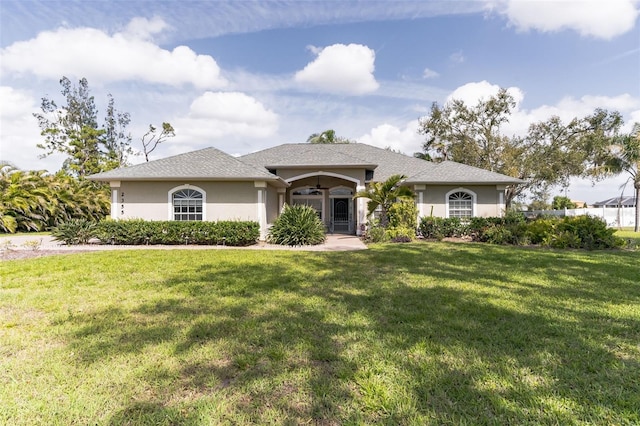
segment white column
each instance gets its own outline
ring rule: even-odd
[[[267,185],[266,182],[260,181],[255,181],[254,185],[257,189],[257,217],[260,228],[260,240],[265,240],[267,235],[266,194],[266,189]]]
[[[424,192],[426,189],[426,185],[424,184],[423,184],[414,185],[414,191],[417,193],[418,197],[417,203],[418,211],[417,223],[421,222],[420,221],[420,218],[424,216]]]
[[[498,217],[503,217],[505,213],[505,201],[504,199],[506,187],[505,185],[497,185],[496,188],[498,192],[499,195],[498,206],[499,211],[497,213]]]
[[[118,189],[116,188],[112,188],[111,191],[112,191],[111,208],[111,213],[110,218],[116,220],[118,217]]]
[[[118,201],[119,193],[118,189],[120,188],[120,181],[110,181],[111,193],[111,209],[110,218],[116,220],[119,216],[119,205]]]
[[[365,223],[366,219],[366,208],[365,199],[360,197],[361,198],[357,198],[357,210],[356,214],[357,216],[356,231],[356,235],[360,236],[363,233],[361,227]],[[357,185],[356,188],[356,192],[362,191],[366,189],[365,186]]]
[[[278,191],[278,213],[281,213],[284,206],[285,200],[285,198],[286,188],[279,188]]]

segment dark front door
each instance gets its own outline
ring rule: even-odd
[[[333,228],[334,232],[349,232],[349,202],[352,201],[348,198],[335,198],[333,205]]]

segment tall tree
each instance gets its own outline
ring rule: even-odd
[[[500,173],[524,180],[527,184],[508,186],[505,192],[505,201],[507,209],[516,197],[526,192],[541,193],[556,185],[567,185],[572,176],[593,176],[593,168],[604,155],[606,148],[623,123],[619,113],[598,109],[591,115],[580,119],[576,118],[566,124],[558,117],[552,117],[546,121],[532,124],[524,137],[504,135],[501,127],[509,121],[516,104],[513,97],[503,88],[494,96],[480,101],[474,106],[469,106],[460,100],[453,100],[442,107],[434,103],[429,114],[421,120],[420,129],[426,140],[423,145],[424,153],[436,161],[450,160]]]
[[[82,178],[86,175],[112,169],[126,164],[126,158],[130,151],[130,136],[125,130],[130,121],[129,114],[115,111],[113,99],[110,94],[105,124],[99,127],[94,97],[90,93],[88,81],[83,77],[75,87],[67,77],[63,77],[60,82],[65,103],[59,106],[54,100],[44,97],[41,104],[41,112],[32,114],[37,118],[44,142],[37,146],[47,151],[42,156],[43,158],[54,153],[61,153],[67,156],[63,164],[63,169],[71,174]]]
[[[635,221],[634,232],[639,232],[640,226],[640,123],[635,123],[632,132],[627,135],[622,135],[615,139],[613,144],[610,147],[610,156],[605,163],[605,173],[610,174],[614,174],[625,173],[629,175],[629,180],[633,185],[635,197]]]
[[[131,121],[129,113],[117,111],[115,108],[113,95],[108,94],[108,102],[104,128],[105,129],[104,142],[108,159],[107,169],[122,167],[128,165],[128,158],[134,154],[131,144],[132,138],[131,134],[126,130]]]
[[[320,133],[313,133],[308,137],[307,142],[313,144],[325,144],[348,143],[352,142],[348,139],[343,137],[337,136],[335,131],[331,128]]]
[[[175,131],[171,124],[167,122],[162,122],[162,128],[158,134],[157,132],[158,128],[150,124],[148,132],[143,135],[141,139],[143,147],[143,151],[145,159],[148,163],[149,159],[149,154],[155,150],[157,146],[163,142],[167,139],[175,136]]]
[[[408,187],[402,185],[402,183],[407,177],[403,175],[398,174],[389,177],[385,182],[372,182],[367,189],[360,191],[355,194],[355,198],[365,198],[369,199],[367,205],[369,216],[379,207],[381,208],[380,217],[380,225],[385,229],[389,223],[389,210],[394,203],[399,200],[413,200],[415,193]]]
[[[573,209],[577,208],[575,203],[571,201],[571,199],[565,196],[554,196],[553,200],[552,201],[552,209],[555,210]]]

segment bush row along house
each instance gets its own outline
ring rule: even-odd
[[[284,144],[236,158],[215,148],[208,148],[93,175],[88,179],[110,183],[111,190],[111,218],[117,219],[172,220],[250,220],[260,223],[262,239],[266,236],[268,228],[278,216],[284,204],[304,204],[313,207],[330,232],[361,235],[367,221],[367,200],[353,196],[372,182],[381,182],[398,173],[408,177],[401,183],[415,190],[419,216],[457,217],[502,216],[505,208],[504,198],[506,186],[522,183],[519,179],[450,161],[435,163],[361,143],[327,144]]]

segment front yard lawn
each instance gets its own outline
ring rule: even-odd
[[[350,253],[235,250],[118,251],[67,255],[1,262],[0,305],[0,424],[167,424],[417,424],[639,424],[640,416],[640,257],[637,252],[558,251],[473,244],[420,243],[399,245],[372,245],[369,250]]]

